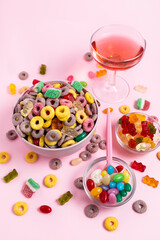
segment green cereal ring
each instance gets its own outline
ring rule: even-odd
[[[40,70],[40,74],[44,75],[46,72],[46,65],[42,64],[41,65]]]
[[[88,84],[84,81],[80,81],[81,85],[84,87],[88,86],[86,85]]]
[[[63,205],[70,200],[73,196],[70,192],[71,191],[68,191],[64,194],[58,199],[57,200],[60,205]]]
[[[71,86],[77,90],[79,92],[81,92],[83,88],[83,87],[81,83],[77,81],[73,81],[71,85]]]
[[[44,87],[44,83],[42,82],[40,82],[35,85],[35,86],[38,93],[40,93],[43,87]]]
[[[48,88],[44,95],[45,97],[52,98],[59,98],[61,94],[61,90],[53,88],[49,89]]]
[[[29,179],[28,180],[28,181],[35,190],[38,190],[40,187],[41,186],[37,183],[31,178]]]
[[[8,183],[16,177],[18,176],[18,171],[17,173],[16,169],[12,169],[14,170],[12,171],[5,176],[3,178],[6,183]]]

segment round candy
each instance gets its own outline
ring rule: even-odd
[[[103,184],[98,187],[101,187],[103,190],[108,191],[109,190],[109,186],[107,186]]]
[[[25,71],[23,71],[18,74],[20,75],[18,75],[20,80],[26,80],[28,77],[28,73]]]
[[[7,138],[10,140],[15,140],[18,136],[16,132],[14,131],[16,130],[9,130],[6,134]]]
[[[87,52],[86,54],[85,52],[84,59],[87,61],[91,61],[93,58],[92,54],[90,53],[92,52]]]
[[[110,193],[108,196],[108,199],[109,203],[115,204],[117,201],[116,195],[114,193]]]
[[[127,195],[127,191],[123,190],[119,192],[122,197],[128,196]]]
[[[93,218],[97,216],[99,212],[99,210],[97,206],[93,204],[89,204],[91,205],[87,205],[84,210],[86,216],[90,218]]]
[[[90,192],[90,195],[93,196],[93,197],[98,195],[103,191],[101,187],[97,187],[93,188]]]
[[[126,170],[125,170],[122,172],[124,176],[124,180],[122,180],[126,183],[130,182],[129,181],[129,172]]]
[[[134,211],[138,213],[142,213],[146,212],[147,208],[147,207],[146,203],[142,200],[136,200],[138,201],[134,202],[132,206]]]
[[[107,201],[108,195],[106,191],[104,190],[100,193],[100,197],[99,198],[102,203],[106,203]]]
[[[122,197],[121,194],[117,194],[116,196],[117,200],[117,202],[121,202],[122,201]]]
[[[50,188],[55,186],[57,183],[57,177],[55,175],[51,174],[50,174],[46,176],[44,180],[44,184],[48,187]]]
[[[117,188],[112,188],[108,190],[108,194],[111,194],[112,193],[116,195],[120,192],[119,191]]]
[[[83,184],[83,177],[81,177],[77,178],[74,182],[74,185],[79,189],[84,189]]]
[[[110,176],[114,171],[113,165],[112,167],[111,165],[107,167],[107,171]]]
[[[5,152],[0,152],[0,163],[5,163],[9,161],[10,157],[9,153]]]
[[[80,81],[80,82],[84,88],[85,86],[86,88],[87,84],[85,81]]]
[[[102,180],[102,183],[106,185],[110,185],[109,184],[111,180],[110,181],[110,176],[107,172],[107,174],[105,174]]]
[[[120,192],[121,191],[124,189],[124,183],[122,182],[118,182],[117,184],[117,188]]]
[[[41,207],[40,205],[40,211],[43,213],[47,214],[51,212],[52,210],[52,208],[46,205],[42,205]]]
[[[62,161],[60,159],[56,158],[53,159],[52,158],[49,164],[50,167],[55,170],[59,169],[62,165]]]
[[[37,153],[33,152],[28,152],[25,157],[25,159],[28,163],[32,163],[36,161],[37,161],[38,157]]]
[[[14,209],[15,214],[19,216],[23,215],[27,212],[28,208],[28,207],[27,203],[23,202],[17,202],[14,206],[13,211]]]
[[[105,221],[105,226],[107,230],[112,231],[116,230],[118,226],[118,220],[114,217],[108,217]]]

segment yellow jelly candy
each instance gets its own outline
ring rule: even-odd
[[[104,177],[107,173],[106,169],[105,171],[104,169],[101,173],[102,177]]]
[[[123,181],[126,183],[130,182],[129,181],[129,173],[126,169],[125,171],[124,169],[123,174],[125,177]]]

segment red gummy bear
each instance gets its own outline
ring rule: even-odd
[[[136,133],[136,129],[134,123],[129,123],[128,126],[128,131],[130,135],[134,136],[138,133]]]
[[[130,166],[134,169],[140,171],[140,172],[144,172],[146,168],[147,167],[140,162],[133,161],[135,162],[132,162]]]
[[[121,165],[117,165],[119,166],[115,167],[118,172],[118,173],[122,171],[124,167]]]
[[[137,144],[135,140],[134,139],[130,139],[128,142],[128,146],[131,148],[135,149]]]

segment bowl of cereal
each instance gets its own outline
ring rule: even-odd
[[[107,160],[106,162],[106,157],[100,157],[87,166],[84,173],[83,179],[83,183],[84,189],[88,197],[92,201],[97,205],[108,208],[111,207],[117,207],[123,205],[129,201],[133,196],[136,189],[136,179],[135,175],[133,171],[127,163],[120,159],[112,156],[112,165],[106,166]]]
[[[160,138],[160,126],[156,117],[147,115],[146,113],[137,112],[133,112],[122,116],[118,121],[115,128],[116,137],[119,144],[125,149],[133,153],[145,153],[150,152],[154,150],[159,146]]]
[[[12,118],[12,122],[18,135],[27,146],[38,154],[49,157],[63,157],[74,153],[86,145],[93,135],[97,126],[98,116],[98,106],[96,101],[88,90],[83,87],[80,82],[74,81],[70,84],[64,81],[53,81],[45,82],[37,81],[36,83],[24,92],[18,100],[14,108]]]

